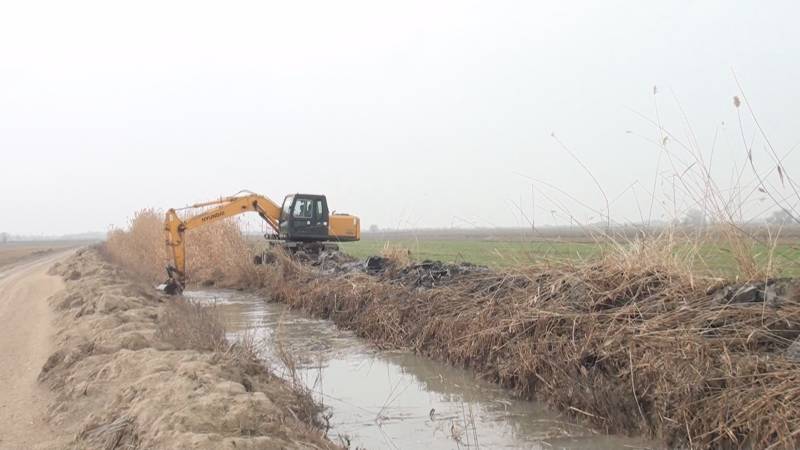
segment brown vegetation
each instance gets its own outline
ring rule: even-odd
[[[227,344],[225,336],[225,328],[215,306],[190,302],[180,297],[176,297],[165,305],[159,319],[156,335],[165,341],[170,343],[179,349],[191,349],[209,351],[222,351]]]
[[[800,446],[800,364],[785,356],[785,351],[800,334],[800,295],[796,284],[784,283],[765,289],[763,285],[748,285],[763,294],[747,297],[738,294],[738,287],[724,289],[721,280],[695,278],[666,242],[650,241],[607,254],[602,260],[575,265],[546,266],[495,272],[482,270],[468,271],[424,289],[398,267],[380,278],[360,273],[327,276],[284,257],[267,273],[268,294],[273,298],[335,322],[384,347],[404,347],[472,369],[526,397],[538,396],[554,406],[612,432],[645,433],[665,440],[669,445],[688,445],[700,448]]]

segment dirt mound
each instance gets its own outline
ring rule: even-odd
[[[285,382],[267,372],[263,365],[248,354],[223,343],[219,338],[221,329],[182,340],[175,337],[184,335],[175,326],[176,321],[186,320],[193,307],[177,299],[158,296],[149,285],[132,282],[125,273],[103,260],[96,250],[83,250],[52,270],[67,280],[67,289],[50,300],[58,315],[57,349],[42,369],[39,379],[57,394],[56,401],[51,406],[51,422],[76,434],[72,446],[79,448],[335,448],[324,436],[320,428],[319,409],[304,393],[295,391]],[[200,317],[204,324],[213,324],[213,320]]]
[[[371,273],[326,274],[286,258],[279,259],[265,275],[266,295],[350,329],[384,348],[407,348],[472,369],[526,397],[537,396],[556,407],[608,431],[643,434],[664,440],[668,445],[707,448],[769,447],[800,448],[800,389],[800,366],[795,358],[800,331],[800,292],[797,281],[788,280],[726,285],[717,280],[700,279],[662,260],[635,253],[581,264],[494,271],[471,267],[463,269],[439,263],[415,263],[401,267],[384,267],[374,261]]]
[[[443,286],[455,282],[464,277],[471,275],[489,272],[486,267],[464,262],[458,264],[427,260],[417,263],[409,263],[393,270],[380,272],[374,271],[370,271],[369,265],[370,259],[367,263],[367,273],[377,274],[381,274],[383,279],[406,286],[422,288],[431,288]]]
[[[401,259],[393,255],[385,256],[381,255],[368,257],[364,260],[359,260],[340,251],[325,251],[315,255],[300,254],[288,255],[274,249],[261,259],[267,265],[273,264],[283,258],[289,257],[299,264],[312,268],[324,275],[338,275],[364,273],[377,277],[381,280],[406,286],[411,286],[419,288],[430,288],[447,284],[465,275],[488,272],[488,268],[467,262],[455,263],[446,263],[439,261],[426,260],[419,262],[413,262],[408,255]]]

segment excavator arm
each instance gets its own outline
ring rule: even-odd
[[[185,241],[184,236],[186,231],[247,212],[256,212],[278,234],[281,208],[269,198],[255,194],[249,194],[240,196],[227,197],[214,201],[191,205],[183,209],[209,208],[198,214],[182,220],[175,209],[169,209],[166,214],[164,227],[166,235],[166,244],[174,265],[167,266],[168,279],[163,287],[164,291],[170,294],[182,293],[185,283],[186,261]]]

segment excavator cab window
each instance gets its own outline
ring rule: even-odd
[[[282,211],[280,221],[282,222],[289,219],[290,215],[294,197],[292,196],[287,196],[284,200],[284,202],[282,206]]]
[[[293,211],[293,218],[298,219],[312,219],[314,211],[312,204],[313,200],[310,199],[298,198],[295,203]]]
[[[282,238],[287,240],[312,242],[328,240],[328,218],[329,214],[325,197],[320,195],[297,194],[293,196],[287,196],[284,201],[282,217],[280,223],[280,234]]]

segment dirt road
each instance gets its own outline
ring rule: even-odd
[[[48,297],[64,287],[61,277],[46,275],[53,263],[70,255],[73,251],[69,250],[43,256],[32,261],[28,260],[4,267],[0,274],[0,449],[15,449],[60,447],[65,441],[65,436],[61,436],[57,430],[51,428],[44,420],[50,398],[48,390],[37,383],[37,376],[52,350],[53,316],[47,302]]]

